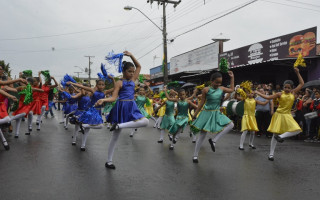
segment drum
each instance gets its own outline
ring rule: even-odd
[[[229,102],[226,108],[227,115],[232,116],[230,115],[234,115],[234,113],[232,111],[232,105],[236,102],[234,101],[229,101]]]
[[[244,113],[244,101],[239,101],[241,102],[235,102],[232,106],[232,111],[235,115],[240,116],[242,117]]]
[[[314,112],[306,113],[304,116],[306,120],[311,119],[317,118],[318,116],[318,114],[315,110]]]

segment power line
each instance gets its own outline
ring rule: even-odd
[[[38,36],[30,37],[12,38],[6,38],[0,39],[0,41],[7,41],[20,40],[37,39],[45,38],[56,37],[70,35],[85,33],[90,32],[98,31],[103,30],[116,28],[125,26],[130,25],[136,24],[144,22],[146,22],[149,20],[141,20],[143,21],[139,21],[130,23],[123,24],[112,26],[100,28],[92,29],[81,31],[58,34],[48,35]]]
[[[241,6],[226,13],[222,15],[207,22],[198,26],[187,31],[177,35],[177,36],[174,37],[175,40],[176,38],[188,33],[200,28],[210,23],[226,16],[243,8],[250,5],[251,4],[256,2],[259,0],[254,0],[252,1],[251,1]]]
[[[162,45],[164,45],[162,43],[156,46],[156,47],[149,51],[145,54],[142,56],[138,58],[138,60],[144,57],[156,49]]]
[[[314,9],[308,8],[297,6],[292,5],[283,3],[276,2],[267,0],[260,0],[262,1],[271,3],[276,4],[287,6],[297,8],[309,10],[317,12],[320,12],[320,10],[316,10]]]

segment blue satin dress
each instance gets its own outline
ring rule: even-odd
[[[104,92],[96,91],[95,91],[92,96],[91,99],[91,106],[94,106],[97,101],[101,99],[105,98],[105,96]],[[101,116],[102,111],[101,111],[103,106],[102,105],[100,106],[95,107],[98,111]]]
[[[95,125],[102,124],[103,122],[101,111],[102,106],[94,107],[93,107],[98,100],[104,98],[105,96],[104,92],[96,91],[95,91],[91,97],[91,99],[87,100],[87,97],[84,101],[86,102],[82,105],[85,106],[87,106],[87,109],[79,116],[78,121],[79,122],[85,124]]]
[[[144,118],[137,106],[137,105],[134,99],[134,95],[135,83],[131,80],[122,80],[122,87],[119,92],[119,98],[107,117],[107,122],[114,124],[115,123],[123,123],[131,121],[135,121]]]
[[[78,108],[74,114],[75,116],[79,116],[89,109],[91,105],[91,98],[88,96],[84,96],[80,98],[78,102]]]
[[[64,109],[64,114],[69,114],[74,111],[77,110],[78,106],[77,103],[78,99],[70,98],[70,100],[69,98],[65,104]],[[75,94],[71,94],[71,96],[75,96]]]

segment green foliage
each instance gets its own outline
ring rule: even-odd
[[[9,77],[11,77],[11,72],[10,68],[9,63],[6,64],[4,60],[0,60],[0,64],[3,68],[4,70],[4,74]]]

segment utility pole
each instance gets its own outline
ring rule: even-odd
[[[83,57],[88,57],[89,59],[89,69],[88,73],[89,79],[89,84],[91,84],[91,58],[94,58],[96,56],[85,56]]]
[[[164,84],[167,84],[168,82],[168,74],[167,57],[167,38],[166,21],[166,5],[169,4],[173,4],[174,8],[181,2],[181,0],[177,1],[165,0],[149,0],[146,2],[151,4],[155,1],[159,4],[163,6],[163,26],[162,30],[163,38],[163,46],[164,58],[163,63],[164,71],[163,69],[164,75]]]

